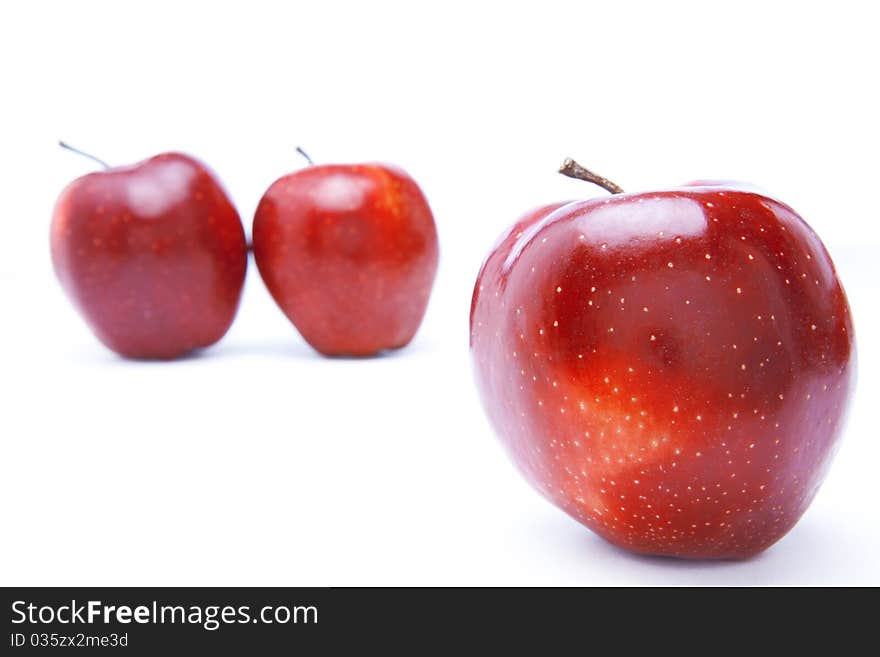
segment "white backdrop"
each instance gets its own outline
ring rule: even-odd
[[[880,451],[875,410],[880,387],[880,353],[874,340],[880,329],[880,218],[874,196],[878,183],[878,45],[871,3],[839,1],[825,11],[817,3],[593,2],[421,2],[193,3],[5,2],[0,9],[0,183],[4,205],[4,244],[0,267],[0,583],[10,585],[647,584],[880,584],[877,470]],[[634,557],[612,548],[534,494],[506,460],[478,406],[466,350],[470,292],[480,262],[500,231],[531,206],[599,192],[553,173],[567,154],[634,191],[708,177],[744,179],[766,188],[798,210],[823,237],[838,265],[853,305],[860,350],[860,381],[847,435],[826,484],[800,524],[768,553],[746,563],[689,563]],[[273,179],[303,165],[293,148],[301,143],[318,162],[382,160],[402,165],[420,182],[434,209],[441,241],[441,267],[425,323],[410,348],[389,357],[360,362],[322,359],[309,349],[271,301],[252,265],[237,321],[224,341],[197,358],[167,364],[127,363],[99,346],[65,298],[51,273],[47,229],[54,199],[68,181],[93,169],[90,163],[55,147],[59,137],[114,163],[129,163],[168,149],[188,151],[213,166],[236,202],[249,233],[256,202]]]

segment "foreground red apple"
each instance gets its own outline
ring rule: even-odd
[[[380,164],[312,166],[281,178],[271,185],[258,205],[253,226],[253,247],[256,264],[273,298],[310,345],[325,355],[367,356],[408,344],[417,330],[425,312],[437,267],[438,255],[437,235],[432,213],[416,182],[400,169]]]
[[[822,242],[795,212],[775,199],[745,188],[706,182],[680,188],[546,206],[525,216],[502,240],[485,261],[476,283],[471,310],[471,348],[479,390],[490,420],[519,469],[547,499],[612,543],[633,552],[691,558],[744,558],[766,549],[792,528],[816,494],[840,434],[856,368],[853,327],[846,296]],[[570,161],[564,172],[592,180]]]
[[[167,152],[131,166],[110,168],[78,178],[63,191],[56,204],[51,231],[51,256],[60,282],[98,338],[113,351],[130,358],[169,359],[215,343],[226,333],[236,314],[246,272],[247,248],[241,219],[218,181],[206,166],[189,156]]]

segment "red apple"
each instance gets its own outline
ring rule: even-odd
[[[256,264],[273,298],[310,345],[325,355],[367,356],[408,344],[419,327],[427,305],[437,267],[438,251],[436,228],[430,208],[416,182],[399,168],[381,164],[311,166],[274,181],[259,203],[253,226],[253,247]]]
[[[167,152],[131,166],[110,168],[78,178],[62,192],[56,204],[51,231],[51,254],[59,281],[98,338],[109,348],[126,357],[144,359],[171,359],[217,342],[229,329],[237,310],[247,267],[247,245],[240,217],[215,176],[206,166],[188,155]]]
[[[547,499],[610,542],[633,552],[691,558],[744,558],[766,549],[792,528],[814,498],[838,442],[855,374],[854,332],[848,302],[829,255],[817,235],[790,207],[762,193],[734,185],[705,182],[692,186],[546,206],[525,216],[488,256],[476,282],[471,311],[471,347],[478,387],[490,420],[520,471]],[[569,162],[565,173],[590,179]]]

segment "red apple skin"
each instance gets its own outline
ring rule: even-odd
[[[370,356],[385,350],[403,347],[411,341],[424,316],[437,268],[438,248],[435,223],[427,201],[414,180],[398,168],[381,164],[311,166],[283,177],[271,185],[258,205],[253,226],[254,260],[274,300],[311,346],[328,356]]]
[[[164,153],[133,165],[92,173],[73,181],[61,194],[55,206],[50,239],[53,264],[62,286],[101,342],[124,357],[139,359],[172,359],[217,342],[230,327],[238,307],[247,267],[247,246],[241,219],[215,176],[204,164],[182,153]]]
[[[491,422],[516,465],[535,488],[561,509],[613,544],[632,552],[697,559],[739,559],[760,553],[792,529],[817,492],[838,442],[855,375],[855,350],[852,320],[846,296],[823,244],[806,223],[785,204],[745,188],[707,185],[581,201],[532,211],[492,250],[478,277],[471,306],[471,350],[479,392]]]

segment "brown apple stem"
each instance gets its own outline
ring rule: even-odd
[[[603,188],[612,194],[617,194],[625,192],[622,188],[613,182],[585,168],[570,158],[566,158],[559,170],[560,173],[568,177],[593,183]]]
[[[59,146],[67,150],[92,160],[97,163],[101,165],[103,168],[107,169],[111,168],[109,164],[102,160],[90,154],[80,150],[71,146],[65,142],[59,140]]]
[[[314,164],[313,160],[310,157],[304,150],[302,147],[298,146],[297,145],[296,150],[307,162],[309,166],[313,166]]]

